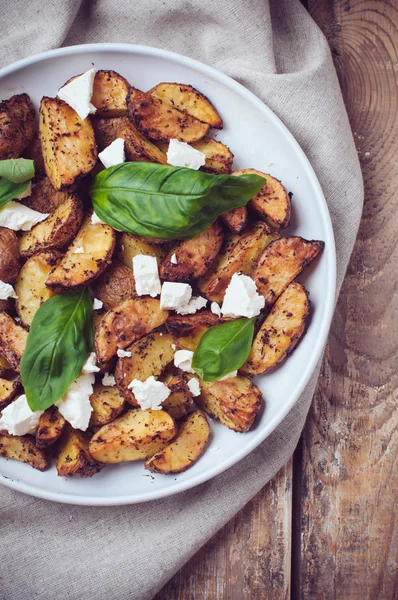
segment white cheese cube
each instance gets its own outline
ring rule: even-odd
[[[136,287],[136,291],[139,296],[146,295],[150,295],[151,297],[155,297],[161,293],[161,285],[159,277],[157,260],[156,257],[143,255],[138,255],[133,257],[133,270]]]
[[[6,300],[9,298],[18,298],[12,285],[11,285],[0,280],[0,300]]]
[[[124,148],[125,140],[122,138],[117,138],[108,146],[104,150],[98,154],[98,157],[106,169],[108,168],[124,162],[125,162],[125,152]]]
[[[170,139],[167,155],[167,161],[169,165],[176,166],[185,167],[197,170],[205,164],[206,155],[205,154],[195,149],[187,143],[178,141],[177,139]]]
[[[192,395],[192,396],[196,397],[200,395],[201,392],[199,380],[194,377],[189,380],[187,385]]]
[[[232,317],[246,317],[251,318],[260,314],[262,308],[264,308],[265,302],[264,297],[258,294],[255,282],[252,278],[244,275],[235,273],[232,278],[230,283],[226,291],[221,309],[222,315]]]
[[[176,350],[174,357],[174,365],[178,368],[185,372],[190,373],[196,373],[192,368],[192,364],[193,352],[188,350]]]
[[[32,411],[28,405],[26,395],[23,394],[3,409],[0,420],[0,430],[5,430],[12,435],[21,436],[27,434],[31,434],[36,431],[40,417],[44,411]]]
[[[135,379],[127,386],[131,389],[138,403],[143,410],[151,409],[152,410],[160,410],[162,407],[162,403],[171,393],[169,388],[163,383],[157,380],[151,375],[145,382]]]
[[[29,231],[33,226],[47,218],[50,214],[41,213],[19,203],[10,200],[3,208],[0,208],[0,227],[4,227],[16,231]]]
[[[160,301],[162,309],[178,310],[187,305],[191,298],[192,294],[192,289],[190,285],[185,283],[169,282],[164,282],[161,289],[161,294]]]
[[[95,106],[92,105],[91,101],[93,90],[93,86],[96,73],[96,69],[91,69],[69,82],[58,91],[57,97],[65,102],[76,111],[80,118],[84,120],[89,114],[94,114],[96,110]]]

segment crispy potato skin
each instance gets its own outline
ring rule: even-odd
[[[177,428],[174,419],[166,412],[162,410],[150,410],[132,409],[109,424],[104,426],[92,437],[89,447],[91,456],[102,463],[116,463],[146,459],[153,455],[167,444],[177,434]]]
[[[222,119],[212,104],[207,97],[192,86],[186,84],[162,82],[158,84],[150,90],[148,92],[151,96],[160,100],[167,105],[187,114],[202,122],[206,123],[213,128],[222,129],[223,125]]]
[[[169,387],[171,393],[162,404],[162,408],[167,412],[175,419],[180,419],[193,409],[193,400],[192,395],[183,376],[179,370],[171,368],[160,376],[160,380]]]
[[[14,459],[20,462],[26,463],[37,470],[44,471],[48,469],[49,465],[49,461],[44,451],[36,447],[34,437],[28,435],[22,436],[13,436],[1,431],[0,436],[0,456],[7,458]]]
[[[201,381],[201,395],[195,398],[195,403],[212,417],[234,431],[243,432],[248,431],[251,427],[261,407],[262,401],[262,394],[258,387],[247,377],[239,376],[225,380],[212,383]]]
[[[70,291],[78,289],[93,282],[106,268],[111,262],[116,242],[116,234],[112,227],[105,224],[92,224],[89,216],[84,222],[80,230],[61,261],[49,276],[46,282],[47,287],[55,292]],[[75,253],[76,248],[84,248],[84,253]]]
[[[153,162],[166,164],[167,160],[165,153],[160,149],[144,137],[129,120],[126,116],[121,118],[103,119],[97,119],[93,120],[94,129],[98,146],[101,151],[116,139],[121,138],[125,140],[125,150],[126,160],[130,161],[145,162]]]
[[[59,190],[55,189],[48,177],[42,177],[32,189],[32,195],[22,201],[23,204],[41,213],[54,213],[69,197],[72,190]]]
[[[131,352],[131,357],[124,357],[118,359],[115,372],[116,384],[120,392],[127,401],[133,406],[139,406],[132,391],[127,387],[134,378],[144,382],[151,375],[158,378],[167,365],[172,361],[174,356],[173,339],[171,335],[165,333],[153,332],[138,340],[128,347],[127,351]]]
[[[274,240],[264,251],[260,257],[252,276],[257,286],[258,293],[263,295],[265,299],[265,307],[270,307],[287,287],[296,277],[320,252],[324,246],[324,242],[312,240],[308,241],[300,237],[287,237]]]
[[[268,224],[261,222],[257,222],[251,226],[241,235],[236,235],[230,236],[227,240],[212,266],[205,275],[199,280],[198,285],[200,292],[208,299],[215,302],[222,303],[227,288],[234,273],[239,272],[251,276],[259,256],[267,245],[280,236],[271,229]]]
[[[202,310],[194,314],[182,315],[173,314],[168,318],[166,325],[167,329],[173,337],[176,344],[182,349],[194,351],[196,348],[202,335],[211,327],[218,324],[222,324],[223,320],[209,310]]]
[[[179,473],[185,471],[197,461],[203,453],[210,436],[210,427],[206,417],[202,412],[197,410],[188,415],[181,421],[177,437],[164,448],[145,462],[145,468],[155,473],[170,474]]]
[[[135,296],[135,280],[132,270],[127,267],[117,259],[114,259],[111,265],[109,265],[99,278],[94,282],[93,289],[96,298],[102,301],[105,310],[110,310],[122,302]]]
[[[232,233],[241,234],[245,229],[248,223],[248,212],[246,206],[235,208],[221,215],[222,220]]]
[[[134,123],[135,127],[145,136],[154,141],[167,142],[174,138],[189,143],[197,141],[204,137],[208,131],[209,125],[201,122],[187,114],[179,111],[160,100],[135,88],[131,87],[127,98],[127,102],[130,120]]]
[[[44,176],[45,172],[44,160],[40,140],[38,136],[35,136],[33,140],[25,150],[23,153],[23,157],[34,161],[35,173],[35,180]]]
[[[120,415],[123,410],[125,405],[125,401],[115,386],[109,387],[103,386],[102,384],[96,383],[93,388],[93,392],[90,397],[90,402],[93,409],[90,420],[90,427],[96,427],[105,425],[111,422]]]
[[[55,443],[62,434],[66,426],[66,421],[55,406],[49,408],[41,415],[36,433],[36,446],[39,448],[45,448]]]
[[[126,233],[122,233],[120,239],[118,251],[118,256],[125,266],[132,270],[134,256],[143,255],[153,256],[157,258],[159,263],[165,258],[166,252],[160,243],[150,242],[141,237]]]
[[[10,381],[6,379],[0,378],[0,411],[4,409],[16,396],[20,390],[21,387],[19,381]]]
[[[202,233],[189,240],[183,241],[173,248],[162,263],[159,271],[162,279],[168,281],[192,282],[195,279],[205,274],[213,262],[220,250],[223,240],[223,231],[221,226],[216,221],[212,226]],[[171,263],[171,257],[176,254],[177,264]]]
[[[67,422],[64,431],[55,446],[54,459],[57,470],[59,476],[78,478],[85,478],[93,476],[102,469],[105,465],[98,462],[89,454],[89,445],[90,437],[88,433],[73,429]]]
[[[281,295],[278,299],[255,337],[249,357],[240,370],[244,373],[250,375],[258,375],[267,372],[284,361],[290,352],[294,349],[305,333],[310,310],[310,305],[308,293],[302,285],[296,282],[292,282]]]
[[[22,355],[25,350],[28,333],[24,328],[20,326],[5,312],[0,312],[0,352],[15,371],[19,372]]]
[[[93,128],[89,119],[82,120],[68,104],[56,98],[43,97],[40,106],[39,132],[46,173],[55,189],[61,189],[71,185],[89,173],[95,167],[98,157]]]
[[[35,110],[29,96],[25,93],[15,95],[8,99],[0,102],[0,160],[14,158],[18,158],[33,140],[36,128],[35,123]]]
[[[148,297],[142,298],[130,299],[125,301],[106,313],[96,331],[95,336],[95,347],[98,360],[101,364],[106,362],[116,355],[118,349],[124,349],[138,339],[149,333],[154,329],[164,324],[168,317],[168,311],[160,309],[160,304],[159,300]]]
[[[6,283],[13,284],[17,279],[21,267],[20,262],[19,244],[18,239],[14,231],[6,228],[0,227],[0,280]]]

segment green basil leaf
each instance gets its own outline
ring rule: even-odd
[[[81,374],[82,368],[93,346],[94,335],[92,313],[92,301],[87,288],[80,291],[54,296],[43,303],[34,316],[28,336],[26,348],[21,361],[21,377],[28,403],[32,411],[43,410],[58,402],[75,379]]]
[[[264,186],[264,178],[254,174],[238,176],[222,175],[213,175],[187,168],[141,162],[129,162],[105,169],[96,175],[91,191],[91,197],[94,209],[99,218],[116,229],[137,235],[165,239],[190,239],[207,229],[221,214],[231,209],[243,206]]]
[[[0,209],[5,205],[11,200],[15,198],[21,194],[27,189],[29,185],[29,180],[21,183],[15,183],[8,180],[4,178],[0,178]]]
[[[0,160],[0,177],[3,177],[10,181],[14,183],[22,183],[27,181],[33,178],[35,173],[34,166],[34,161],[29,159],[20,158],[16,159],[12,159]]]
[[[242,318],[218,325],[212,327],[203,334],[193,355],[192,363],[192,367],[201,378],[203,380],[209,382],[215,381],[240,368],[248,358],[251,348],[256,317],[251,318]]]

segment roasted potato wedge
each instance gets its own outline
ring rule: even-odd
[[[27,257],[32,256],[36,251],[47,249],[59,249],[64,247],[76,234],[82,222],[83,216],[83,206],[81,200],[77,195],[72,193],[67,198],[52,214],[43,221],[34,226],[31,230],[23,233],[20,239],[20,252],[23,257]]]
[[[38,136],[36,136],[23,153],[23,157],[34,161],[35,172],[35,176],[34,180],[38,179],[45,175],[45,171],[44,160],[40,140]]]
[[[114,259],[111,265],[109,265],[99,278],[93,283],[93,290],[96,297],[103,302],[103,306],[106,310],[110,310],[122,302],[135,296],[135,280],[132,270],[127,267],[118,260]]]
[[[185,417],[180,424],[177,436],[166,446],[145,462],[145,468],[152,472],[166,474],[173,474],[185,471],[197,461],[203,453],[210,436],[210,427],[206,417],[201,411],[197,410]]]
[[[116,72],[111,70],[98,70],[94,78],[93,91],[91,102],[97,109],[96,116],[105,117],[118,117],[127,116],[127,96],[129,89],[129,84],[126,79]]]
[[[94,120],[94,128],[98,146],[101,151],[116,139],[121,137],[125,142],[124,148],[127,161],[152,162],[166,164],[167,160],[166,155],[156,146],[144,137],[129,120],[126,116],[112,119],[98,119]]]
[[[151,375],[158,378],[167,365],[172,361],[174,356],[173,339],[170,334],[158,332],[154,332],[139,339],[125,349],[131,353],[131,357],[127,357],[119,358],[115,372],[116,383],[120,392],[129,403],[133,406],[139,406],[132,391],[127,387],[134,378],[144,382]]]
[[[14,373],[14,372],[11,366],[8,362],[4,357],[4,356],[0,355],[0,377],[12,377]]]
[[[13,400],[20,390],[21,387],[19,381],[11,381],[6,379],[0,378],[0,411],[4,409]]]
[[[265,297],[265,307],[271,306],[287,287],[296,277],[320,252],[324,246],[324,242],[318,241],[308,241],[300,237],[286,237],[275,240],[267,247],[261,255],[252,276],[257,285],[258,293]]]
[[[57,250],[48,250],[39,252],[28,259],[22,268],[15,286],[15,290],[18,297],[15,302],[17,314],[25,327],[29,328],[36,312],[42,304],[53,295],[52,291],[46,286],[46,281],[49,275],[59,261],[62,255]]]
[[[119,348],[124,349],[138,339],[149,333],[154,329],[164,324],[168,317],[168,311],[161,309],[159,300],[148,297],[127,300],[123,302],[110,311],[106,313],[95,333],[95,347],[97,358],[100,363],[105,363],[115,356]]]
[[[0,102],[0,160],[14,158],[18,158],[33,140],[35,133],[35,110],[29,96],[25,93],[15,95],[8,99]]]
[[[34,437],[28,435],[24,436],[13,436],[1,431],[0,436],[0,456],[11,459],[14,459],[20,462],[26,463],[37,470],[44,471],[49,467],[49,461],[44,451],[36,447]]]
[[[66,426],[66,421],[55,406],[49,408],[41,415],[36,433],[36,446],[39,448],[45,448],[55,443],[61,436]]]
[[[207,97],[190,85],[177,83],[162,82],[157,85],[147,92],[152,96],[160,100],[164,103],[178,110],[191,116],[200,121],[209,125],[213,128],[222,129],[223,125],[221,117]]]
[[[159,272],[162,279],[169,281],[191,282],[195,279],[205,274],[213,262],[220,250],[223,240],[223,231],[221,226],[216,222],[202,233],[189,240],[182,241],[173,248],[162,263]],[[170,260],[174,254],[178,263],[175,264]]]
[[[251,226],[240,236],[236,235],[230,236],[212,266],[205,275],[199,281],[198,286],[201,293],[210,300],[215,302],[222,303],[224,295],[234,273],[241,272],[246,275],[251,275],[255,267],[257,261],[262,252],[271,242],[279,237],[279,234],[273,231],[267,223],[257,222]]]
[[[28,333],[24,328],[19,325],[5,312],[0,312],[0,350],[1,354],[15,371],[19,372],[21,358],[26,346],[26,344]]]
[[[70,106],[61,100],[56,98],[43,97],[40,106],[39,132],[46,173],[55,189],[61,189],[71,185],[89,173],[95,167],[98,157],[93,128],[90,119],[82,120]]]
[[[0,227],[0,280],[6,283],[13,284],[17,279],[21,267],[20,262],[19,243],[15,232],[7,228]]]
[[[99,223],[93,224],[89,216],[84,222],[73,242],[69,247],[63,258],[47,279],[46,284],[49,288],[55,292],[69,291],[78,289],[93,282],[106,268],[111,262],[112,257],[116,242],[116,234],[112,227],[105,224]],[[76,253],[76,250],[83,248],[83,252]]]
[[[96,383],[93,388],[93,392],[90,397],[90,402],[93,409],[90,420],[90,427],[102,426],[108,424],[121,414],[124,408],[125,400],[118,390],[115,386],[111,387],[103,386],[102,384]]]
[[[102,463],[116,463],[146,459],[152,456],[166,445],[177,434],[177,428],[174,419],[166,412],[162,410],[150,410],[132,409],[109,424],[102,427],[99,431],[95,433],[90,442],[89,449],[91,456]]]
[[[170,414],[175,419],[180,419],[193,409],[193,402],[192,395],[182,374],[176,369],[164,372],[159,379],[170,389],[171,393],[162,404],[162,408]]]
[[[118,254],[119,259],[123,262],[124,265],[131,269],[133,268],[133,257],[139,255],[145,255],[157,257],[159,263],[166,257],[166,252],[162,245],[155,243],[151,243],[138,236],[136,236],[126,233],[122,233],[120,240]]]
[[[32,189],[31,195],[27,198],[22,200],[23,204],[41,213],[54,213],[63,203],[67,201],[71,193],[71,190],[59,190],[55,189],[48,177],[42,177]]]
[[[202,335],[211,327],[218,324],[222,324],[223,320],[209,310],[203,310],[194,314],[182,315],[171,315],[167,321],[166,326],[169,332],[173,337],[176,344],[179,348],[194,351],[196,348]]]
[[[294,349],[305,333],[310,309],[310,304],[307,292],[303,286],[296,282],[292,282],[278,298],[254,339],[251,351],[247,360],[241,369],[243,373],[250,375],[258,375],[267,372],[274,367],[282,363],[287,356]]]
[[[195,403],[212,417],[234,431],[243,432],[248,431],[251,427],[261,407],[262,401],[262,394],[258,387],[248,377],[238,376],[223,381],[213,382],[212,383],[201,381],[201,395],[195,398]]]
[[[73,429],[67,422],[64,431],[55,446],[54,459],[57,470],[59,476],[67,477],[82,478],[91,477],[102,469],[105,465],[98,462],[93,458],[89,452],[89,446],[90,436],[85,432]]]
[[[235,208],[221,215],[222,220],[232,233],[239,234],[243,232],[246,227],[248,223],[248,212],[246,206]]]
[[[232,174],[238,176],[245,174],[256,174],[266,179],[266,183],[257,195],[249,201],[248,206],[254,213],[257,218],[267,221],[270,225],[276,229],[282,229],[288,226],[290,221],[291,207],[291,201],[288,193],[280,181],[270,175],[254,169],[246,169],[237,171]]]
[[[222,143],[207,136],[196,142],[192,143],[192,147],[205,154],[205,165],[200,169],[209,173],[220,174],[230,174],[232,171],[233,161],[234,155],[227,146]]]
[[[162,101],[131,86],[127,99],[127,102],[130,120],[134,123],[135,127],[145,136],[154,141],[168,142],[173,138],[190,143],[197,141],[204,137],[208,131],[209,125],[198,120],[185,113],[183,113]]]

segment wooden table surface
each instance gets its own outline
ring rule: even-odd
[[[351,600],[398,600],[398,427],[398,298],[398,6],[398,0],[310,0],[305,4],[330,43],[362,167],[365,185],[365,205],[359,234],[347,273],[330,334],[320,379],[302,439],[293,458],[265,488],[226,526],[164,587],[154,600],[278,600],[282,599]]]

